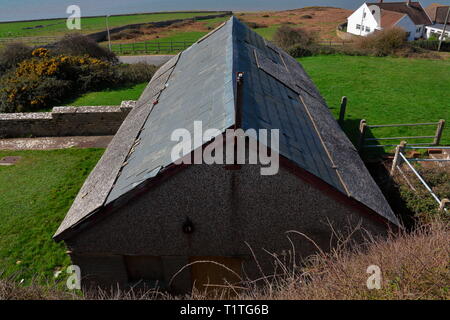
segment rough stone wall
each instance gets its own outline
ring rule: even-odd
[[[133,106],[135,101],[124,101],[121,106],[65,107],[54,107],[51,112],[31,113],[6,113],[0,114],[0,138],[32,137],[79,136],[114,135]]]
[[[283,256],[283,254],[292,255],[292,247],[287,237],[286,231],[295,230],[306,234],[324,249],[328,249],[332,232],[330,222],[334,229],[343,232],[360,223],[375,235],[384,234],[386,230],[383,225],[358,213],[353,209],[333,199],[282,168],[276,176],[261,176],[257,165],[245,165],[238,171],[228,170],[219,165],[193,165],[181,171],[142,196],[131,201],[97,224],[85,229],[67,242],[68,247],[76,254],[102,255],[106,254],[123,255],[160,256],[164,259],[178,257],[179,259],[165,265],[165,269],[178,270],[185,266],[180,261],[188,261],[190,257],[238,257],[244,259],[244,272],[252,278],[262,277],[248,246],[252,248],[260,265],[267,274],[273,273],[273,259],[266,251]],[[297,258],[305,257],[316,251],[314,245],[307,239],[297,234],[291,234]],[[182,226],[188,217],[194,223],[194,231],[191,235],[183,233]],[[87,269],[94,275],[96,267],[101,274],[106,266],[87,264],[80,265],[82,270]],[[178,286],[177,291],[189,290],[189,280],[185,277],[182,283],[173,282]],[[165,275],[165,281],[169,281],[174,271]],[[117,281],[111,274],[111,284]],[[103,284],[106,277],[102,277]]]

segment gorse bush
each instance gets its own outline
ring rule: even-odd
[[[150,81],[157,68],[156,66],[145,64],[147,63],[135,63],[137,64],[123,65],[119,65],[116,69],[117,73],[117,77],[121,82],[128,83],[139,83],[146,82]]]
[[[0,79],[0,112],[18,112],[38,110],[44,108],[53,103],[57,103],[73,91],[80,91],[93,90],[114,84],[116,80],[112,64],[106,61],[86,56],[69,56],[65,55],[51,56],[48,50],[40,47],[32,52],[33,58],[20,62],[16,68],[11,70]]]
[[[155,67],[141,64],[137,65],[117,65],[105,59],[97,58],[86,55],[77,56],[62,54],[56,54],[44,48],[38,48],[31,53],[31,58],[20,62],[16,67],[11,69],[0,78],[0,112],[22,112],[42,110],[62,102],[66,99],[85,92],[100,90],[113,87],[139,83],[150,80],[155,70]]]

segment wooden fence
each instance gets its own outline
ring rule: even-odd
[[[377,125],[367,125],[367,121],[363,119],[360,123],[359,131],[360,133],[358,145],[358,149],[361,151],[365,148],[375,148],[390,147],[397,146],[397,144],[366,144],[366,142],[392,141],[395,140],[406,140],[429,139],[434,139],[428,143],[409,143],[409,145],[414,146],[418,146],[422,145],[427,146],[431,145],[436,146],[440,144],[440,142],[445,124],[445,120],[441,120],[438,122],[425,123],[407,124],[399,124]],[[436,126],[436,130],[435,135],[431,136],[415,136],[393,137],[370,138],[366,138],[367,133],[367,129],[377,128],[396,127],[416,127],[418,126]]]
[[[342,40],[338,41],[334,40],[322,40],[317,42],[317,44],[324,46],[335,47],[340,46],[344,46],[348,45],[352,43],[352,41],[348,41]]]
[[[113,43],[111,45],[111,50],[115,53],[119,55],[138,54],[170,54],[177,53],[186,49],[196,42],[192,40],[186,40],[184,41],[150,41],[134,43],[125,43],[121,44]],[[108,46],[105,43],[104,46]]]

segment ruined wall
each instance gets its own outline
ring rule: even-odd
[[[133,106],[135,101],[124,101],[121,106],[104,106],[82,107],[54,107],[51,112],[27,113],[4,113],[0,114],[0,138],[31,137],[80,136],[114,135]]]

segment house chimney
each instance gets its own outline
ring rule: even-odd
[[[383,3],[383,0],[380,0],[377,2],[382,3]]]
[[[411,4],[411,0],[407,0],[406,3],[407,6],[410,6]]]

